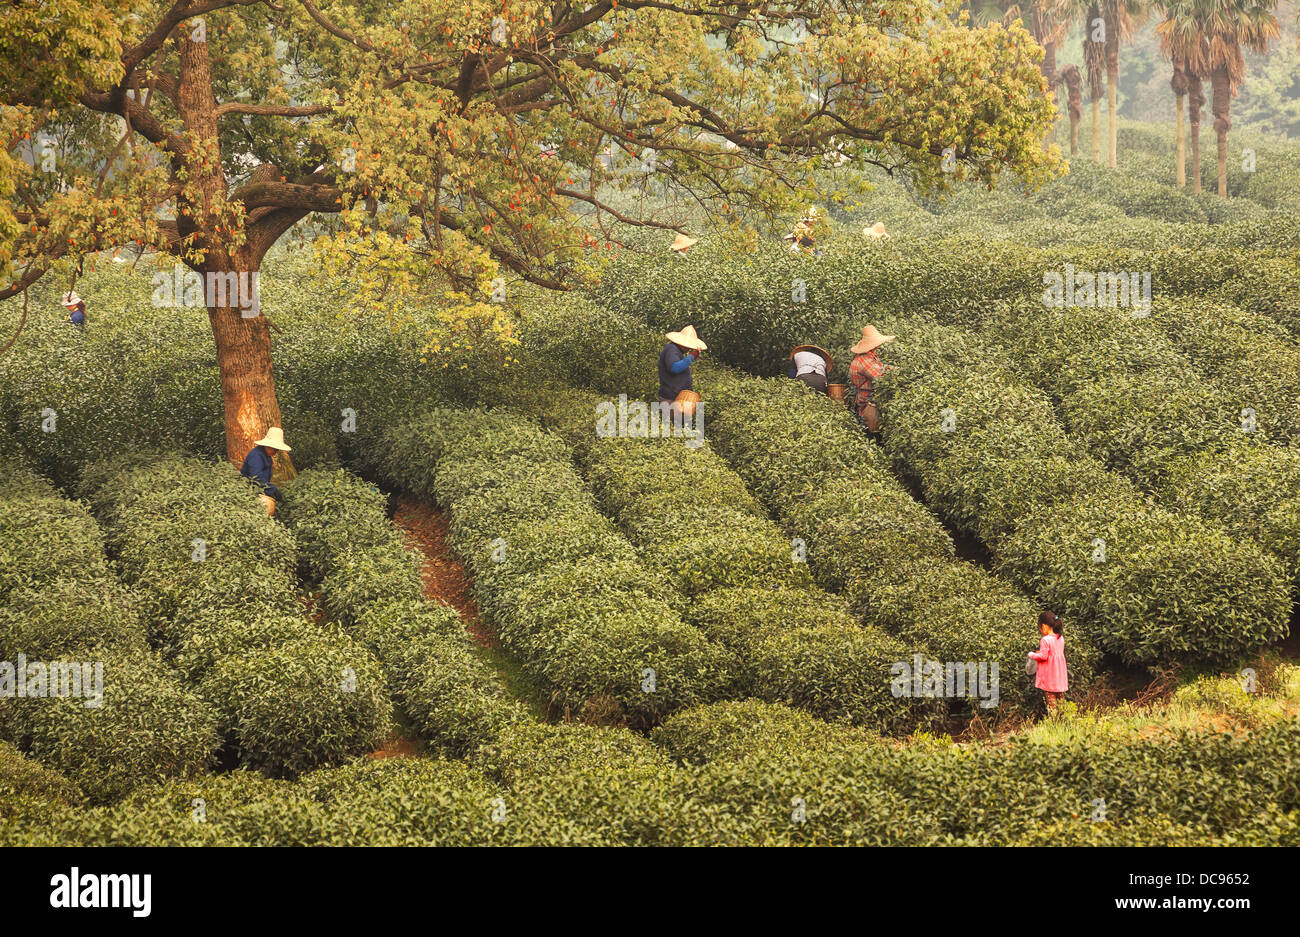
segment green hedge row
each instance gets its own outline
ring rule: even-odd
[[[881,450],[867,441],[848,412],[792,382],[745,379],[705,362],[698,371],[697,385],[705,396],[705,437],[727,457],[736,472],[697,473],[690,466],[711,464],[707,450],[682,450],[670,466],[654,446],[632,447],[629,469],[612,460],[632,483],[623,495],[593,470],[592,478],[609,510],[637,524],[664,500],[692,504],[701,498],[754,510],[746,486],[778,517],[788,534],[804,539],[813,573],[824,588],[848,594],[862,620],[951,661],[998,660],[1003,701],[1013,704],[1035,704],[1038,695],[1021,675],[1024,653],[1035,643],[1037,610],[1020,593],[969,563],[956,561],[953,544],[940,523],[893,477]],[[494,388],[494,395],[533,410],[578,447],[580,457],[590,451],[628,451],[624,440],[593,447],[592,399],[529,377],[520,387]],[[614,335],[629,338],[605,348],[606,365],[587,382],[607,394],[625,393],[654,362],[635,353],[657,344],[649,332],[624,313],[605,313]],[[1072,681],[1082,690],[1095,676],[1097,650],[1081,629],[1071,633]],[[550,325],[554,349],[569,347],[565,335],[584,332],[586,308],[578,303],[563,320]],[[754,601],[743,589],[723,594],[746,615],[757,615]],[[723,641],[736,630],[712,614],[706,622]],[[781,602],[780,613],[797,618],[801,614],[795,603]],[[641,467],[664,461],[658,470]]]
[[[11,743],[0,740],[0,824],[9,818],[25,821],[42,819],[59,808],[81,803],[85,796],[77,786],[58,773],[27,758]]]
[[[702,629],[708,638],[735,650],[742,667],[732,692],[804,707],[823,717],[900,732],[930,723],[944,707],[938,700],[895,698],[890,691],[890,664],[911,660],[915,647],[898,642],[875,627],[862,627],[848,612],[845,602],[816,588],[799,547],[776,526],[750,494],[742,478],[704,442],[699,445],[680,438],[597,437],[595,425],[599,395],[573,389],[553,394],[532,392],[531,401],[544,423],[552,420],[576,450],[596,500],[640,551],[643,563],[661,571],[690,602],[684,618]]]
[[[1300,575],[1300,555],[1294,550],[1300,531],[1293,521],[1300,512],[1300,493],[1292,482],[1300,470],[1300,451],[1285,446],[1300,418],[1300,385],[1295,374],[1300,352],[1256,329],[1257,323],[1221,320],[1202,304],[1173,301],[1156,303],[1151,319],[1135,319],[1125,310],[1073,308],[1052,309],[1028,302],[990,311],[984,333],[1003,343],[1022,375],[1045,390],[1056,402],[1067,431],[1110,467],[1123,472],[1171,507],[1198,507],[1198,513],[1238,537],[1258,537],[1255,542]],[[1215,495],[1225,486],[1251,488],[1264,497],[1246,518],[1240,507]],[[1193,366],[1174,344],[1197,349],[1198,366]],[[1253,411],[1253,429],[1247,431],[1245,409]],[[1247,477],[1234,483],[1239,461]],[[1273,466],[1269,475],[1257,471],[1263,462]],[[1253,446],[1266,450],[1257,458],[1249,453]],[[1208,496],[1196,497],[1198,487]]]
[[[343,767],[315,770],[295,782],[268,779],[253,772],[239,770],[142,790],[115,807],[90,810],[48,807],[39,816],[43,822],[32,824],[30,808],[21,821],[8,824],[0,813],[0,838],[13,845],[318,846],[486,845],[499,835],[500,826],[491,819],[500,791],[479,772],[462,762],[417,758],[360,759]]]
[[[662,577],[637,562],[634,549],[599,512],[570,461],[567,445],[522,417],[505,413],[436,409],[417,421],[391,427],[369,447],[368,462],[391,484],[431,498],[451,511],[450,542],[474,574],[476,600],[507,648],[530,676],[553,693],[554,704],[590,718],[649,725],[680,706],[716,699],[734,678],[735,662],[729,653],[680,620],[680,602]]]
[[[307,470],[287,486],[283,520],[292,528],[313,580],[323,584],[322,599],[333,615],[350,624],[380,660],[397,700],[420,736],[458,755],[492,738],[506,725],[526,717],[525,711],[508,697],[491,667],[477,653],[456,611],[424,599],[413,555],[386,516],[386,497],[372,485],[344,470]],[[375,561],[375,557],[393,557],[391,567]]]
[[[1300,338],[1300,295],[1296,291],[1297,270],[1300,265],[1300,257],[1294,249],[1292,253],[1257,257],[1250,263],[1237,268],[1235,275],[1221,284],[1215,292],[1218,297],[1252,313],[1264,316],[1286,329],[1294,337]],[[1293,218],[1290,227],[1293,231],[1300,227]]]
[[[1199,243],[1187,246],[1167,243],[1116,249],[1113,233],[1095,242],[1034,247],[1001,238],[957,236],[945,231],[940,237],[925,239],[901,235],[885,242],[869,242],[846,234],[825,245],[824,257],[797,256],[767,241],[753,251],[723,242],[697,244],[685,258],[623,251],[610,264],[592,297],[601,308],[645,320],[660,333],[692,323],[710,346],[710,355],[759,375],[776,376],[785,372],[789,350],[798,343],[824,340],[847,315],[865,319],[886,312],[909,316],[925,310],[938,316],[961,315],[1011,298],[1042,299],[1046,271],[1063,271],[1068,262],[1081,271],[1150,271],[1154,296],[1201,295],[1227,288],[1237,270],[1253,268],[1261,252]],[[1264,258],[1285,257],[1280,253],[1265,253]],[[574,356],[575,365],[590,356]],[[850,359],[837,359],[843,370]]]
[[[1300,441],[1300,348],[1291,334],[1270,317],[1225,303],[1201,298],[1178,297],[1154,302],[1149,321],[1161,328],[1190,359],[1199,374],[1207,376],[1233,396],[1229,402],[1238,417],[1243,407],[1254,409],[1259,431],[1272,441],[1293,445]]]
[[[1089,733],[1053,743],[1018,736],[1000,745],[955,745],[942,740],[896,747],[858,729],[828,724],[786,707],[745,700],[692,708],[668,718],[649,740],[625,729],[524,723],[510,727],[464,762],[411,759],[365,760],[304,775],[298,782],[272,781],[242,770],[142,791],[116,807],[81,810],[61,805],[70,795],[56,779],[32,776],[26,766],[7,766],[0,750],[0,780],[33,793],[0,814],[0,840],[16,845],[244,845],[387,844],[488,845],[1067,844],[1119,845],[1165,842],[1229,845],[1300,844],[1300,797],[1293,780],[1300,771],[1300,730],[1292,720],[1268,722],[1246,733],[1187,732],[1153,739]]]
[[[1024,655],[1035,646],[1037,608],[1020,592],[974,564],[956,559],[953,542],[938,520],[889,472],[882,450],[868,441],[846,408],[790,380],[732,379],[712,375],[716,387],[710,397],[709,437],[782,522],[787,532],[806,541],[811,570],[825,588],[846,592],[862,620],[943,661],[996,661],[999,667],[1001,704],[1015,706],[1036,705],[1039,696],[1022,672]],[[1069,643],[1071,690],[1084,691],[1094,678],[1098,653],[1084,630],[1071,631]]]
[[[213,457],[224,454],[222,394],[208,317],[191,309],[160,309],[152,304],[149,274],[108,264],[89,274],[76,287],[88,300],[89,325],[78,331],[61,314],[32,315],[15,346],[0,359],[0,421],[9,425],[40,471],[65,488],[75,483],[82,466],[120,453],[155,447],[179,448]],[[33,287],[31,309],[58,309],[58,295],[68,287],[48,275]],[[22,306],[21,296],[5,305]]]
[[[1177,830],[1184,841],[1285,844],[1297,842],[1300,795],[1290,777],[1300,758],[1300,730],[1293,721],[1275,722],[1244,736],[1209,732],[1185,733],[1170,739],[1132,741],[1089,735],[1063,743],[1038,743],[1019,736],[999,746],[915,745],[890,749],[870,740],[817,737],[780,709],[729,703],[693,709],[669,718],[654,738],[684,763],[705,763],[701,785],[706,810],[722,802],[729,817],[746,814],[753,819],[748,836],[761,830],[774,842],[963,843],[1052,842],[1048,830],[1066,841],[1109,843],[1155,841],[1159,829]],[[795,797],[802,802],[804,823],[791,822]],[[1104,805],[1104,821],[1092,820],[1099,799]]]
[[[73,780],[93,803],[113,800],[138,785],[195,774],[209,766],[218,743],[215,714],[149,651],[136,597],[121,587],[108,562],[100,528],[82,503],[65,499],[10,449],[0,455],[5,473],[0,502],[0,661],[5,662],[8,680],[17,681],[20,655],[26,663],[26,694],[34,692],[38,664],[47,681],[45,696],[26,695],[0,699],[0,733],[37,761]],[[79,690],[66,670],[55,676],[54,664],[76,664]]]
[[[382,669],[367,650],[335,627],[310,622],[297,598],[295,542],[290,532],[262,510],[254,489],[227,463],[211,463],[174,454],[116,460],[86,468],[81,483],[105,525],[124,575],[141,598],[157,642],[218,713],[221,732],[242,763],[271,775],[293,775],[372,751],[390,732],[392,707]]]
[[[1089,457],[1062,431],[1045,396],[1020,384],[1012,367],[970,334],[920,319],[887,323],[901,338],[890,346],[889,359],[896,366],[879,381],[887,449],[919,477],[928,500],[955,523],[978,534],[994,550],[1000,572],[1038,595],[1045,604],[1088,628],[1101,646],[1135,662],[1153,664],[1175,659],[1226,660],[1284,636],[1289,606],[1284,568],[1277,559],[1194,516],[1174,516]]]

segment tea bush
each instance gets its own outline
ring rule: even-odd
[[[173,455],[115,460],[88,468],[82,486],[108,530],[110,542],[128,584],[133,585],[145,602],[145,614],[165,644],[184,633],[184,625],[177,626],[177,612],[184,606],[192,608],[264,606],[268,612],[291,610],[296,590],[294,576],[297,560],[292,536],[259,506],[256,490],[229,464]]]
[[[709,704],[684,710],[670,717],[652,733],[652,740],[683,764],[703,764],[714,761],[739,759],[766,746],[797,748],[830,752],[851,745],[867,745],[880,742],[871,732],[860,728],[825,722],[804,711],[783,705],[751,700],[741,700]]]
[[[9,844],[43,846],[299,846],[327,844],[329,826],[336,821],[304,787],[289,782],[270,780],[252,771],[238,770],[182,780],[142,788],[118,804],[90,809],[64,809],[51,812],[41,824],[23,823],[7,827],[0,821],[0,836]]]
[[[76,786],[57,773],[25,757],[15,746],[0,740],[0,842],[14,845],[14,838],[5,832],[10,825],[31,828],[47,827],[55,815],[67,812],[67,808],[81,803],[84,796]]]
[[[806,540],[810,567],[823,586],[847,592],[864,621],[900,638],[902,645],[945,661],[997,661],[1001,703],[1014,706],[1036,704],[1037,695],[1019,675],[1025,653],[1032,648],[1037,610],[1024,595],[973,565],[956,561],[952,541],[940,523],[889,474],[877,447],[870,444],[843,408],[789,381],[746,379],[715,401],[710,434],[741,475],[754,484],[786,526],[787,532]],[[1083,690],[1093,679],[1097,653],[1082,634],[1070,657],[1072,688]]]
[[[94,706],[95,696],[56,695],[52,684],[49,697],[30,697],[6,701],[0,711],[0,730],[30,756],[74,781],[94,804],[112,801],[137,786],[176,777],[191,777],[209,768],[218,745],[217,722],[212,710],[195,694],[183,688],[172,671],[150,652],[100,653],[92,663],[102,665],[102,704]],[[77,685],[64,680],[64,691]],[[81,694],[89,692],[83,681]]]
[[[1300,505],[1293,493],[1300,492],[1300,463],[1292,452],[1240,441],[1225,451],[1193,454],[1169,464],[1160,496],[1172,511],[1216,518],[1229,532],[1264,546],[1288,567],[1293,583],[1300,580]]]
[[[1229,413],[1240,421],[1241,409],[1252,408],[1260,437],[1287,444],[1300,441],[1300,349],[1285,328],[1265,316],[1224,303],[1181,297],[1152,303],[1150,322],[1163,329],[1192,362],[1198,373],[1214,380],[1228,394]]]
[[[205,675],[199,687],[232,732],[240,762],[272,776],[290,776],[372,751],[391,733],[392,708],[384,675],[368,651],[339,634],[321,634],[221,659]]]
[[[128,651],[143,650],[146,644],[145,630],[139,616],[134,598],[116,582],[101,580],[97,581],[72,578],[57,578],[37,588],[23,588],[10,593],[6,605],[0,608],[0,659],[13,660],[20,651],[30,659],[55,660],[79,652],[99,649]]]
[[[1153,504],[1082,454],[1065,436],[1045,400],[1016,386],[1000,364],[954,366],[934,342],[962,343],[953,334],[944,339],[942,326],[898,323],[890,326],[907,332],[890,351],[897,368],[877,384],[885,407],[885,436],[888,449],[919,474],[928,499],[962,525],[976,531],[993,550],[1002,572],[1084,627],[1101,646],[1138,663],[1156,663],[1172,657],[1226,659],[1283,636],[1289,602],[1282,565],[1249,543],[1240,543],[1194,517],[1177,517]],[[949,409],[956,422],[951,433],[944,430],[943,413]],[[1103,541],[1104,560],[1097,561],[1098,540]]]
[[[304,793],[320,803],[327,818],[322,845],[415,846],[480,846],[500,842],[502,825],[492,818],[501,791],[485,777],[463,762],[421,758],[392,758],[388,759],[363,759],[339,768],[319,770],[303,777],[300,786]]]
[[[1238,363],[1258,376],[1233,378],[1223,369],[1217,382],[1197,372],[1175,348],[1158,324],[1164,322],[1191,343],[1206,327],[1189,322],[1189,314],[1176,312],[1182,302],[1159,303],[1151,321],[1102,310],[1076,309],[1046,310],[1026,304],[997,314],[989,331],[1004,341],[1024,372],[1056,399],[1066,428],[1092,452],[1166,502],[1173,467],[1185,478],[1191,466],[1203,466],[1220,481],[1232,474],[1235,466],[1229,450],[1240,452],[1248,441],[1261,446],[1269,436],[1284,444],[1289,437],[1288,426],[1297,418],[1286,376],[1297,362],[1285,343],[1271,344],[1248,327],[1224,327],[1220,335],[1199,338],[1202,356],[1232,360],[1234,347],[1248,349]],[[1280,446],[1267,448],[1278,469],[1278,481],[1266,497],[1276,522],[1300,512],[1300,498],[1284,477],[1300,470],[1300,453]],[[1240,512],[1210,498],[1199,501],[1201,515],[1237,536],[1249,536],[1257,525],[1240,523]],[[1286,564],[1295,565],[1295,554],[1284,547],[1300,537],[1300,529],[1291,529],[1276,539],[1255,541]],[[1257,425],[1250,429],[1243,406],[1252,409]],[[1222,453],[1219,459],[1205,460],[1206,453]]]
[[[208,317],[191,310],[158,309],[151,306],[149,280],[126,271],[105,270],[94,274],[94,293],[79,284],[88,301],[90,323],[80,332],[62,316],[34,316],[12,353],[0,358],[0,413],[40,470],[64,487],[75,483],[82,466],[117,454],[162,446],[214,457],[224,453],[222,397]],[[46,276],[30,301],[55,307],[60,289]],[[49,412],[53,410],[55,431],[44,431]]]
[[[112,576],[105,558],[103,537],[97,525],[83,504],[65,499],[48,486],[29,494],[16,494],[0,498],[0,600],[17,588],[40,588],[55,578],[73,576],[82,579],[105,579]]]
[[[1285,329],[1294,337],[1300,337],[1300,297],[1295,288],[1299,263],[1294,246],[1291,253],[1271,256],[1255,256],[1250,262],[1234,269],[1241,271],[1226,279],[1216,289],[1215,294],[1224,300],[1252,313],[1265,316]],[[1293,231],[1298,227],[1293,221],[1290,226]]]
[[[688,446],[685,439],[597,437],[591,427],[575,428],[572,441],[599,501],[641,551],[644,563],[664,572],[679,592],[696,602],[717,592],[734,595],[738,589],[763,590],[772,603],[768,624],[784,620],[783,627],[770,630],[745,617],[755,610],[735,608],[727,621],[713,621],[706,634],[737,652],[742,672],[732,691],[797,703],[829,718],[907,730],[934,718],[938,705],[892,698],[888,691],[890,665],[908,655],[905,648],[881,633],[868,633],[847,615],[818,619],[809,613],[835,603],[814,586],[803,558],[752,498],[740,477],[705,444]],[[571,390],[554,398],[540,397],[535,401],[545,423],[549,412],[595,411],[596,396]]]
[[[308,470],[287,487],[285,518],[311,561],[312,574],[321,582],[324,601],[376,653],[397,701],[421,737],[459,754],[494,737],[503,727],[524,718],[524,711],[510,700],[490,667],[478,657],[455,611],[424,600],[417,570],[413,579],[407,570],[416,570],[415,558],[384,514],[385,496],[374,487],[347,472]],[[371,561],[375,556],[392,556],[396,574]]]
[[[611,532],[574,471],[563,443],[520,418],[501,413],[470,419],[453,414],[444,425],[437,410],[407,426],[392,427],[391,435],[404,441],[381,448],[384,459],[403,457],[419,462],[413,467],[383,469],[393,478],[400,472],[414,484],[434,485],[412,489],[451,509],[451,543],[474,573],[476,598],[506,647],[553,694],[556,703],[586,712],[593,706],[616,719],[648,724],[681,705],[712,699],[730,678],[728,654],[682,623],[674,609],[659,596],[644,592],[645,570],[598,557],[585,566],[573,564],[572,542],[591,543],[591,529],[602,530],[607,543]],[[516,572],[511,536],[516,525],[553,520],[554,537],[547,544],[530,538],[518,561],[525,569]],[[647,669],[655,672],[653,692],[641,689]]]
[[[264,512],[256,498],[257,490],[236,474],[232,466],[180,456],[162,456],[140,462],[123,458],[87,468],[82,482],[106,523],[124,573],[144,602],[159,642],[177,661],[219,715],[221,732],[233,750],[250,765],[271,774],[293,774],[369,751],[388,729],[392,710],[383,676],[369,653],[340,634],[310,625],[297,601],[297,548],[291,532]],[[355,690],[341,691],[345,667],[353,677]]]
[[[321,632],[302,616],[268,613],[250,614],[219,608],[204,611],[194,621],[194,625],[171,649],[173,665],[191,682],[198,682],[223,659],[262,651],[301,639],[321,636]]]

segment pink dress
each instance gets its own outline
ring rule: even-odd
[[[1054,633],[1041,637],[1039,652],[1028,655],[1039,662],[1036,674],[1036,687],[1045,691],[1055,693],[1065,693],[1068,688],[1067,668],[1064,653],[1064,637]]]

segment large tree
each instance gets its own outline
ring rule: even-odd
[[[831,150],[909,177],[924,191],[963,177],[991,184],[1006,169],[1033,185],[1054,171],[1058,155],[1041,144],[1052,115],[1032,38],[1020,27],[968,28],[956,0],[593,0],[464,0],[455,4],[384,0],[16,0],[5,7],[0,82],[10,146],[0,167],[1,225],[10,277],[0,298],[24,290],[58,262],[125,245],[164,251],[197,272],[218,277],[256,272],[276,240],[312,212],[333,216],[322,259],[384,273],[369,283],[376,291],[435,282],[472,296],[495,271],[558,289],[572,284],[592,246],[605,246],[630,226],[678,230],[706,219],[719,225],[774,216],[819,190]],[[235,303],[209,301],[205,307],[216,343],[225,403],[228,457],[238,461],[266,426],[280,423],[267,318],[243,315]],[[31,148],[33,134],[74,138],[46,173]]]

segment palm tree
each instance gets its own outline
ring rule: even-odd
[[[1067,74],[1070,67],[1058,70],[1056,64],[1056,49],[1068,31],[1074,14],[1075,0],[1026,0],[1026,3],[1013,3],[1005,8],[1002,18],[1004,22],[1010,23],[1018,19],[1025,21],[1032,36],[1044,48],[1044,57],[1039,67],[1051,90],[1064,81],[1071,88]],[[1072,98],[1071,109],[1071,137],[1077,143],[1077,116]],[[1055,120],[1049,133],[1049,140],[1055,140]],[[1076,87],[1072,93],[1077,93]]]
[[[1206,102],[1201,77],[1188,67],[1187,72],[1188,92],[1189,130],[1191,138],[1191,170],[1193,181],[1193,194],[1200,194],[1202,190],[1200,131],[1202,109]]]
[[[1201,57],[1201,51],[1188,45],[1200,42],[1199,31],[1185,27],[1190,20],[1191,0],[1164,0],[1164,19],[1157,28],[1160,39],[1162,53],[1171,60],[1172,72],[1170,84],[1176,100],[1176,157],[1175,174],[1176,184],[1181,187],[1186,185],[1186,146],[1184,122],[1185,101],[1191,90],[1191,76],[1187,61]],[[1199,172],[1199,104],[1196,121],[1197,131],[1193,136],[1197,157],[1197,168]],[[1194,184],[1195,191],[1199,192],[1199,176]]]
[[[1177,186],[1186,187],[1185,100],[1188,90],[1188,76],[1185,61],[1178,58],[1173,58],[1170,85],[1176,100],[1176,150],[1175,181]]]
[[[1117,94],[1119,75],[1118,51],[1121,41],[1131,39],[1133,28],[1145,18],[1145,11],[1141,0],[1098,0],[1097,5],[1105,25],[1104,55],[1107,80],[1107,93],[1109,129],[1109,142],[1108,165],[1112,168],[1117,168]]]
[[[1077,154],[1078,147],[1079,125],[1082,111],[1081,82],[1081,76],[1078,67],[1071,64],[1057,72],[1057,81],[1066,85],[1068,92],[1068,111],[1070,123],[1070,151],[1072,156]]]
[[[1057,47],[1065,37],[1080,8],[1080,0],[973,0],[969,4],[973,20],[982,25],[994,22],[1009,24],[1021,20],[1045,52],[1039,69],[1051,90],[1065,83],[1069,96],[1068,110],[1071,126],[1071,153],[1077,152],[1078,124],[1081,114],[1080,78],[1077,67],[1071,65],[1058,69],[1056,65]],[[1055,141],[1055,119],[1048,133],[1048,141]]]
[[[1091,138],[1093,157],[1096,162],[1101,162],[1099,115],[1099,100],[1103,92],[1105,73],[1105,56],[1103,43],[1093,41],[1093,24],[1102,16],[1097,2],[1093,2],[1087,7],[1083,39],[1083,54],[1091,102]]]
[[[1161,26],[1163,46],[1168,34],[1169,47],[1182,52],[1188,73],[1196,79],[1189,84],[1193,90],[1193,159],[1194,191],[1200,191],[1199,140],[1199,108],[1204,102],[1200,80],[1210,80],[1217,147],[1218,196],[1227,199],[1227,133],[1231,126],[1230,109],[1232,98],[1236,96],[1245,71],[1243,48],[1262,54],[1266,52],[1269,43],[1280,35],[1280,25],[1275,14],[1278,0],[1176,0],[1172,13]]]

